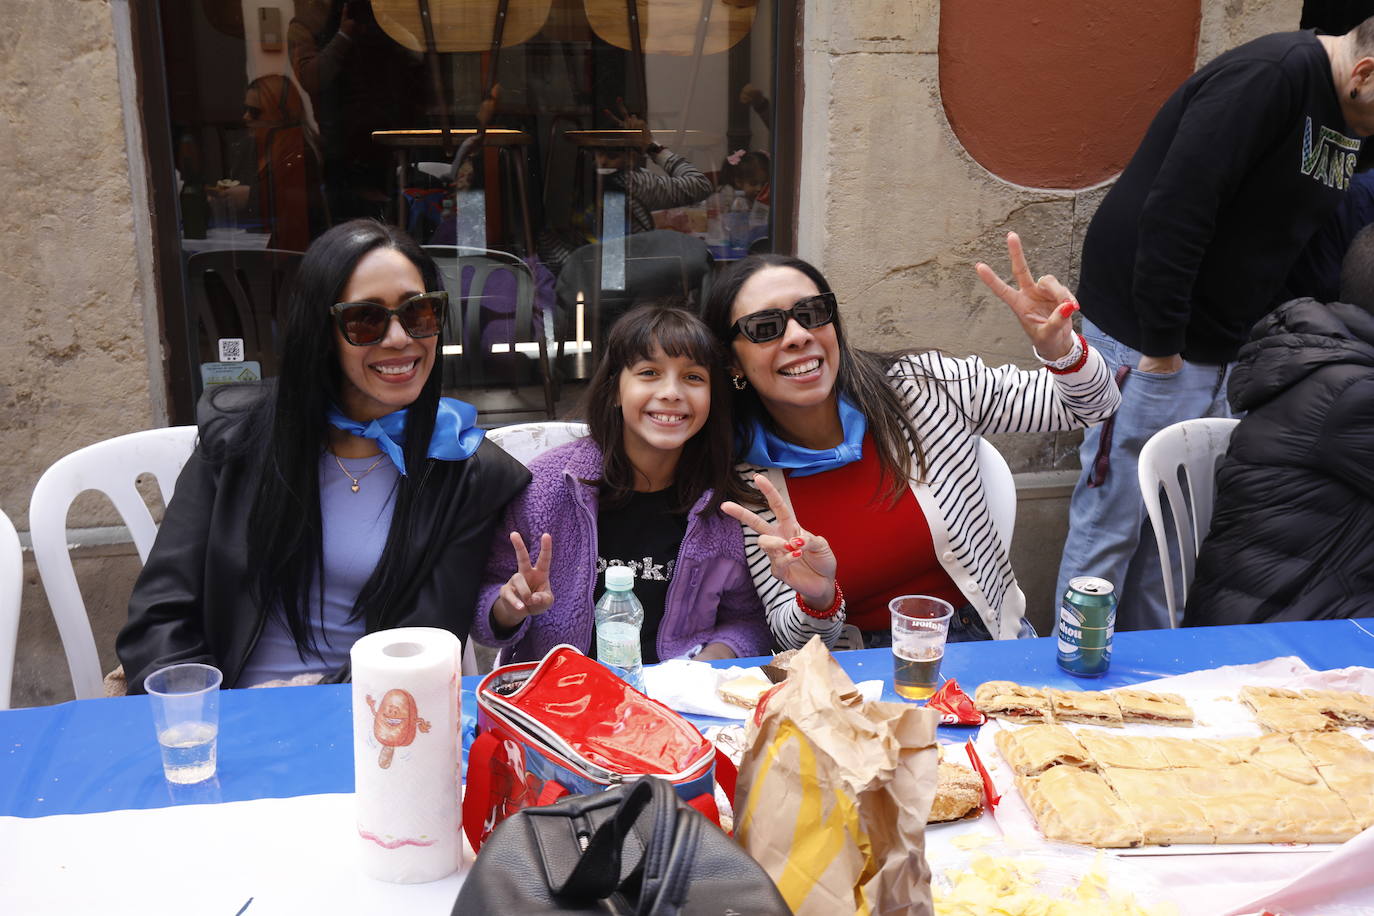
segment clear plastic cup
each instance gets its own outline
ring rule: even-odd
[[[162,668],[147,676],[143,684],[149,697],[166,780],[175,784],[194,784],[212,778],[216,774],[219,694],[223,674],[213,666],[195,663],[185,663]]]
[[[920,595],[905,595],[890,600],[892,645],[894,668],[894,688],[899,695],[908,699],[926,699],[933,694],[938,684],[940,665],[943,657],[949,623],[953,613],[953,606],[942,599]]]

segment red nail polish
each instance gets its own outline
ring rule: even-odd
[[[801,553],[800,551],[795,551],[791,554],[793,558],[800,558],[802,554]]]

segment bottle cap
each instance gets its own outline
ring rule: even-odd
[[[632,589],[635,577],[633,568],[625,566],[615,566],[607,568],[605,575],[606,589],[620,591]]]

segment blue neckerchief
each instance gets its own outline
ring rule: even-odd
[[[475,426],[477,411],[473,405],[453,398],[440,398],[435,425],[428,452],[429,457],[450,461],[464,460],[474,454],[485,435],[483,430]],[[375,439],[402,475],[406,474],[403,449],[406,409],[398,410],[365,424],[348,419],[334,404],[327,409],[327,419],[334,427],[358,437]]]
[[[797,477],[808,476],[845,466],[862,458],[862,441],[866,432],[866,417],[844,397],[839,396],[838,407],[845,440],[835,448],[818,450],[810,449],[785,441],[766,429],[759,421],[755,421],[750,447],[743,457],[745,461],[758,466],[789,469]]]

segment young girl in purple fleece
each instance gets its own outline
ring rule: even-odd
[[[645,664],[688,654],[699,659],[760,655],[771,647],[770,633],[745,559],[741,526],[718,511],[722,500],[751,497],[731,468],[732,430],[723,353],[710,331],[694,314],[677,307],[650,304],[629,312],[614,325],[584,402],[591,435],[545,453],[531,462],[532,483],[506,510],[506,529],[495,539],[478,598],[473,634],[480,643],[503,647],[505,660],[537,659],[562,642],[590,653],[594,648],[594,602],[607,566],[628,565],[636,571],[635,593],[646,609],[640,644]]]

